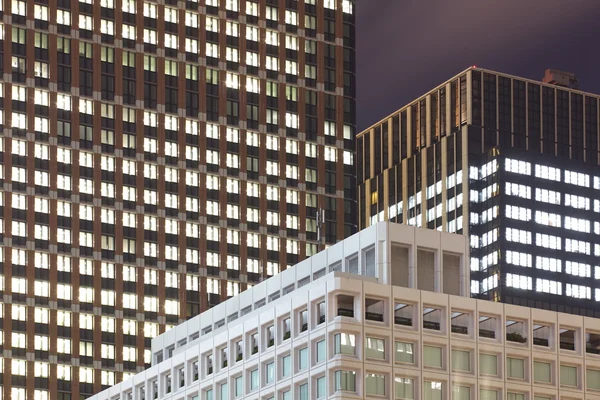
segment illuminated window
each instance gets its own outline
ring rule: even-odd
[[[590,287],[579,285],[566,283],[566,295],[572,297],[582,299],[591,299],[591,289]]]
[[[226,21],[226,34],[229,36],[238,37],[239,35],[239,27],[238,23],[231,21],[227,20],[229,21]]]
[[[580,232],[590,233],[590,229],[591,225],[589,220],[576,218],[567,216],[566,215],[565,220],[564,228]]]
[[[587,278],[591,277],[591,266],[588,264],[570,261],[566,261],[565,272],[569,274]]]
[[[505,161],[505,170],[508,172],[527,175],[531,175],[531,164],[528,162],[517,160],[507,158]]]
[[[560,237],[544,234],[536,233],[536,245],[542,247],[557,250],[561,250],[561,239]]]
[[[527,276],[511,274],[506,274],[506,286],[516,288],[518,289],[531,290],[533,289],[532,282],[532,278]]]
[[[274,186],[269,186],[271,185],[267,186],[267,190],[266,197],[267,195],[267,200],[272,201],[279,201],[279,188]]]
[[[336,8],[336,0],[324,0],[324,7],[330,9],[335,10]]]
[[[295,61],[290,60],[286,60],[286,64],[285,68],[286,74],[294,75],[298,75],[298,63]]]
[[[573,239],[567,238],[565,244],[565,251],[569,252],[578,253],[589,255],[591,254],[591,246],[589,242],[582,241]]]
[[[92,16],[81,14],[79,16],[79,23],[78,25],[79,29],[88,30],[93,30],[93,20]]]
[[[555,191],[537,188],[536,187],[535,200],[551,204],[560,205],[561,203],[561,193]]]
[[[535,177],[537,178],[546,179],[559,182],[561,181],[561,169],[535,164]]]
[[[114,22],[109,20],[101,19],[101,26],[100,30],[102,34],[113,36],[114,36]]]
[[[561,221],[562,217],[557,214],[544,212],[538,210],[535,214],[535,222],[543,225],[556,227],[561,228]]]
[[[586,174],[574,172],[575,171],[565,171],[565,180],[564,178],[565,183],[567,183],[579,186],[588,187],[590,186],[590,176]]]
[[[246,90],[249,92],[256,93],[260,93],[260,88],[259,79],[248,76],[247,75],[246,82]]]
[[[507,263],[523,267],[532,267],[532,255],[527,253],[523,253],[509,250],[506,253],[506,257]]]
[[[188,27],[194,28],[198,28],[198,15],[189,11],[186,11],[185,16],[185,25]],[[177,15],[176,10],[172,10],[176,13],[174,14]]]
[[[258,54],[253,52],[247,51],[246,54],[246,64],[249,66],[258,67]]]
[[[226,9],[230,11],[237,12],[239,11],[239,0],[226,0]]]
[[[267,250],[272,251],[279,251],[279,238],[277,237],[267,236]]]
[[[274,71],[279,71],[279,62],[277,58],[278,57],[270,56],[266,56],[266,69]]]
[[[55,12],[57,12],[56,17],[56,21],[58,24],[65,25],[71,25],[71,13],[68,11],[59,9]]]
[[[286,127],[288,127],[294,129],[298,129],[299,125],[299,118],[297,114],[293,113],[286,112]]]

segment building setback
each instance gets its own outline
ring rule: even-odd
[[[161,332],[215,305],[356,231],[354,144],[354,0],[164,0],[53,0],[36,2],[16,0],[0,2],[0,206],[0,350],[0,398],[61,400],[85,398],[150,365],[150,340]]]
[[[471,291],[473,296],[502,302],[589,316],[599,317],[600,285],[597,280],[600,275],[600,226],[597,221],[600,211],[600,174],[598,170],[599,96],[568,88],[577,83],[573,75],[549,70],[544,79],[548,84],[472,67],[359,134],[357,138],[357,156],[359,192],[359,227],[365,227],[377,221],[386,220],[468,235],[471,247]]]
[[[448,272],[460,286],[468,284],[468,242],[464,236],[389,223],[379,223],[154,339],[152,348],[154,365],[130,379],[96,395],[93,400],[143,400],[156,398],[193,400],[238,398],[264,400],[354,399],[467,400],[471,399],[552,400],[567,398],[596,399],[600,394],[599,319],[491,302],[452,294],[456,287],[443,285]],[[420,279],[403,288],[394,279],[412,269],[417,277],[426,276],[433,270],[432,259],[443,260],[435,269],[439,273],[425,282],[435,281],[436,291],[418,290]],[[409,254],[434,253],[412,260],[392,255],[394,247],[404,248]],[[356,263],[355,273],[346,272]]]

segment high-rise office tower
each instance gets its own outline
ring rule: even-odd
[[[598,96],[570,88],[576,81],[573,76],[555,71],[548,71],[543,83],[473,67],[461,73],[358,135],[357,154],[359,193],[359,226],[364,227],[382,219],[469,235],[471,247],[471,291],[474,296],[509,303],[598,317],[600,296],[600,222],[600,193]]]
[[[314,253],[355,231],[354,130],[354,5],[352,0],[81,0],[16,0],[0,2],[1,133],[0,142],[0,236],[1,344],[0,383],[5,399],[81,399],[144,368],[149,361],[150,338]]]

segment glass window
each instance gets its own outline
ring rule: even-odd
[[[495,355],[484,354],[480,354],[479,361],[480,374],[491,375],[498,375],[498,367],[497,356]]]
[[[325,322],[325,316],[326,318],[325,309],[325,302],[321,302],[317,304],[317,312],[318,318],[317,325],[318,325]]]
[[[255,369],[250,372],[250,390],[254,390],[258,389],[259,385],[259,373],[258,369]]]
[[[339,333],[334,335],[334,354],[338,354],[355,355],[355,349],[356,339],[355,335],[346,333]]]
[[[395,342],[396,352],[395,350],[396,355],[395,358],[397,362],[411,363],[412,365],[414,362],[414,348],[412,343],[400,342]]]
[[[299,357],[298,364],[298,368],[299,370],[303,370],[307,368],[308,366],[308,348],[303,348],[298,351],[298,359]]]
[[[291,357],[292,356],[289,355],[282,357],[282,376],[285,377],[290,376],[292,371],[291,364]]]
[[[323,376],[316,379],[316,391],[317,399],[325,398],[327,394],[326,382],[326,378],[327,377]]]
[[[452,369],[460,371],[471,371],[470,364],[470,352],[462,350],[452,350]]]
[[[480,389],[480,394],[479,399],[482,400],[497,400],[498,398],[498,392],[495,390],[484,389]]]
[[[325,361],[326,357],[326,344],[325,340],[322,340],[316,343],[316,361],[317,363]]]
[[[525,379],[525,363],[523,359],[519,359],[515,358],[507,357],[507,373],[508,377],[520,379]]]
[[[299,386],[299,400],[309,400],[309,394],[308,387],[308,383],[306,383]]]
[[[274,382],[275,374],[275,367],[274,362],[270,362],[266,364],[266,368],[265,383],[269,384]]]
[[[410,399],[410,400],[414,399],[414,381],[412,378],[396,377],[394,385],[395,385],[395,398],[402,399]]]
[[[577,367],[573,366],[569,366],[561,365],[560,368],[560,386],[577,386]]]
[[[356,391],[355,378],[356,373],[354,371],[350,371],[338,370],[340,371],[335,371],[334,375],[335,381],[335,391],[349,391],[354,392]]]
[[[381,396],[385,396],[385,376],[378,374],[366,373],[366,394],[369,395]]]
[[[220,385],[220,399],[218,400],[227,400],[228,398],[228,384],[226,383],[224,383]]]
[[[506,398],[508,400],[525,400],[525,395],[522,393],[514,393],[508,392]]]
[[[470,400],[470,397],[471,389],[469,386],[453,385],[452,392],[452,400]]]
[[[428,381],[424,381],[424,391],[423,396],[424,400],[442,400],[442,382]]]
[[[551,363],[540,362],[534,361],[534,382],[551,383]]]
[[[423,362],[424,366],[434,368],[442,368],[442,348],[433,346],[423,346]]]
[[[244,392],[243,391],[243,377],[241,376],[239,376],[235,378],[235,391],[234,395],[236,398],[242,396]]]
[[[385,343],[383,339],[380,339],[368,337],[366,339],[366,358],[380,359],[385,360]]]
[[[595,390],[600,390],[600,370],[595,370],[587,369],[586,372],[586,385],[588,389]]]

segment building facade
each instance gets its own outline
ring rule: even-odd
[[[1,1],[0,6],[0,125],[0,286],[1,296],[0,346],[3,353],[0,374],[5,398],[78,399],[95,393],[150,365],[150,338],[355,232],[354,127],[354,0],[192,0],[188,1],[98,0]]]
[[[206,400],[255,399],[259,400],[360,399],[374,398],[427,400],[460,399],[526,400],[595,399],[600,398],[600,323],[598,319],[498,303],[449,294],[444,290],[428,291],[394,285],[385,277],[403,266],[385,263],[386,250],[393,246],[406,246],[411,252],[425,245],[431,251],[454,255],[465,261],[464,270],[468,275],[468,242],[463,236],[439,232],[439,241],[432,240],[436,231],[380,223],[317,255],[152,340],[153,366],[132,378],[96,395],[93,400],[144,400],[151,399]],[[357,255],[359,260],[358,274],[339,271],[336,266],[342,260],[346,272]],[[412,264],[415,270],[430,268],[427,261]],[[383,242],[381,233],[386,229],[389,233]],[[391,263],[400,262],[400,258],[392,258]]]
[[[600,228],[597,222],[600,210],[600,176],[598,172],[599,96],[560,86],[547,84],[473,67],[456,76],[358,135],[357,154],[359,193],[359,226],[364,227],[382,219],[468,235],[471,246],[472,296],[526,306],[598,317],[599,285]]]
[[[393,313],[397,322],[407,327],[411,323],[420,291],[406,288],[429,284],[437,292],[422,292],[435,296],[447,297],[443,292],[468,296],[468,241],[462,236],[389,223],[380,223],[361,232],[296,265],[155,338],[152,343],[153,367],[98,395],[94,399],[188,399],[273,398],[324,398],[328,378],[333,386],[334,371],[329,369],[326,354],[333,354],[332,345],[348,350],[356,344],[354,332],[361,329],[362,315],[382,332],[384,326],[390,327],[390,317]],[[391,291],[407,289],[409,301],[402,304],[388,302]],[[355,294],[365,284],[373,291],[364,297]],[[427,317],[434,325],[440,318],[439,312],[432,311]],[[346,359],[356,368],[360,359],[353,357]],[[351,327],[348,337],[335,333]],[[400,248],[405,251],[404,257],[397,254]],[[392,281],[406,286],[391,286]]]

